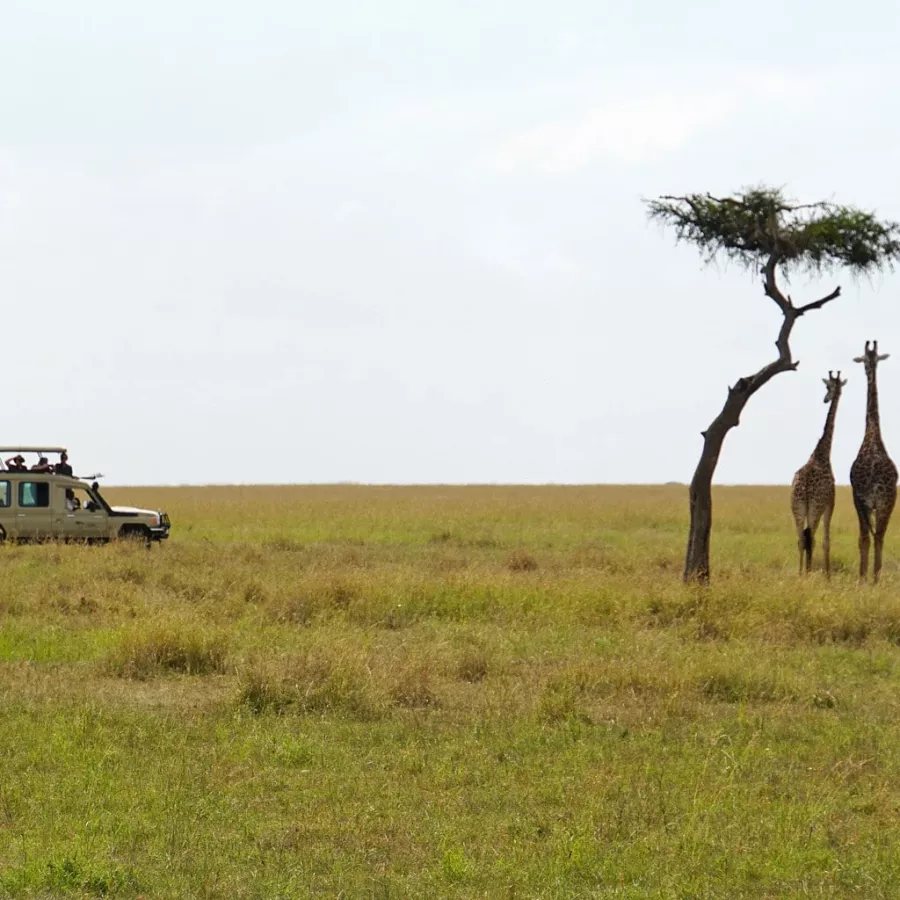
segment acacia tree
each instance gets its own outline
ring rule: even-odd
[[[796,370],[799,363],[792,358],[789,341],[795,321],[808,312],[822,308],[841,294],[839,286],[823,297],[798,306],[785,294],[777,282],[781,275],[786,281],[793,271],[809,271],[817,274],[843,267],[857,274],[889,267],[900,258],[900,224],[877,219],[872,213],[827,202],[799,205],[787,201],[780,190],[760,186],[721,199],[708,194],[665,196],[647,202],[649,217],[675,229],[676,242],[688,242],[699,249],[706,264],[721,256],[761,272],[763,292],[775,303],[783,318],[776,342],[778,356],[754,374],[739,378],[729,390],[723,408],[702,435],[705,443],[690,486],[690,526],[683,573],[684,581],[708,582],[710,574],[710,539],[712,520],[711,484],[727,431],[739,425],[740,415],[751,396],[779,373]]]

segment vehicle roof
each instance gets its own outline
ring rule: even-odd
[[[66,448],[51,446],[0,446],[0,453],[15,452],[51,453],[59,453],[66,452]]]
[[[64,475],[51,472],[37,472],[28,470],[20,471],[4,469],[0,469],[0,480],[7,480],[11,477],[16,478],[24,478],[29,477],[33,480],[42,480],[51,479],[81,485],[87,485],[85,479],[75,476]]]

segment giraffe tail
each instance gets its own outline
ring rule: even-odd
[[[804,550],[808,557],[811,556],[812,550],[812,533],[811,528],[808,526],[803,529],[803,540]]]
[[[874,527],[872,523],[872,510],[869,509],[862,498],[858,498],[854,495],[854,504],[861,522],[865,522],[870,534],[874,535]]]

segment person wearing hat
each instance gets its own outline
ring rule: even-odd
[[[9,470],[20,472],[27,471],[27,467],[25,463],[25,458],[20,454],[6,461],[6,465]]]

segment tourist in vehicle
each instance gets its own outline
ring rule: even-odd
[[[28,471],[25,462],[25,458],[19,454],[6,461],[6,465],[9,471],[20,472]]]
[[[54,470],[47,458],[48,457],[41,456],[37,464],[31,467],[30,471],[38,473],[52,473]]]
[[[60,455],[60,462],[55,465],[54,470],[56,474],[71,476],[73,475],[73,469],[68,463],[68,456],[66,451],[63,451]]]

